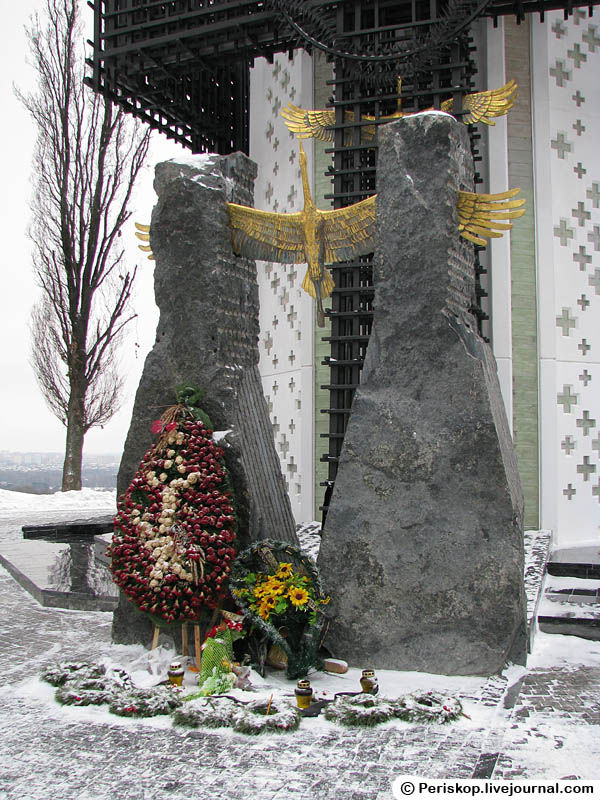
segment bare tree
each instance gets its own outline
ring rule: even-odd
[[[130,214],[126,208],[148,150],[150,133],[83,84],[84,57],[79,20],[79,0],[46,0],[43,26],[36,14],[27,32],[37,78],[37,91],[27,95],[16,92],[37,125],[38,133],[33,165],[35,190],[32,205],[33,216],[30,234],[34,244],[34,266],[43,295],[32,313],[32,365],[48,406],[67,428],[62,490],[81,489],[81,470],[84,436],[91,427],[106,423],[118,408],[122,382],[115,365],[115,349],[127,324],[134,316],[129,305],[135,273],[123,267],[123,250],[116,242]]]

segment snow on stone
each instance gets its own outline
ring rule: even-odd
[[[231,433],[232,433],[233,429],[229,429],[222,431],[214,431],[212,437],[214,442],[218,444],[224,439]]]

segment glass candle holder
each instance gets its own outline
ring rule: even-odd
[[[312,699],[313,691],[308,680],[306,679],[300,679],[295,690],[295,694],[298,708],[302,709],[306,709],[310,706]]]
[[[177,661],[173,661],[170,665],[168,672],[168,678],[170,683],[175,686],[182,686],[184,674],[185,670],[184,669],[181,662]]]
[[[363,692],[375,695],[378,693],[379,689],[378,682],[373,669],[364,669],[362,673],[360,680],[361,687]]]

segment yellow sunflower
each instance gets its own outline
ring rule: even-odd
[[[281,581],[276,578],[270,578],[267,582],[268,589],[270,596],[277,596],[283,594],[285,590],[285,587]]]
[[[265,602],[261,602],[258,608],[258,613],[261,618],[266,621],[269,618],[270,610]]]
[[[292,586],[288,591],[288,596],[292,604],[296,607],[300,607],[306,604],[309,598],[308,594],[303,588]]]
[[[286,563],[280,562],[278,570],[274,577],[281,579],[285,579],[293,575],[292,563]]]

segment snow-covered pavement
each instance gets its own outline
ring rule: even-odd
[[[304,720],[296,733],[250,737],[227,730],[207,731],[172,728],[167,717],[141,721],[114,717],[102,708],[65,708],[55,704],[52,687],[39,681],[40,668],[51,661],[109,659],[130,668],[147,658],[142,649],[115,646],[110,643],[111,614],[43,608],[0,568],[0,711],[4,723],[0,744],[0,800],[168,800],[314,800],[392,800],[391,783],[396,776],[526,778],[600,778],[600,642],[538,633],[527,670],[516,667],[488,680],[378,671],[383,693],[393,697],[416,687],[441,689],[460,698],[469,717],[447,725],[422,725],[393,722],[371,729],[346,729],[320,718]],[[0,491],[0,540],[21,536],[20,526],[25,523],[87,517],[111,512],[115,495],[88,492],[75,502],[67,495],[35,499],[29,504]],[[354,674],[336,677],[315,674],[310,677],[314,687],[338,692],[353,688]],[[290,691],[278,678],[267,676],[268,691]]]

